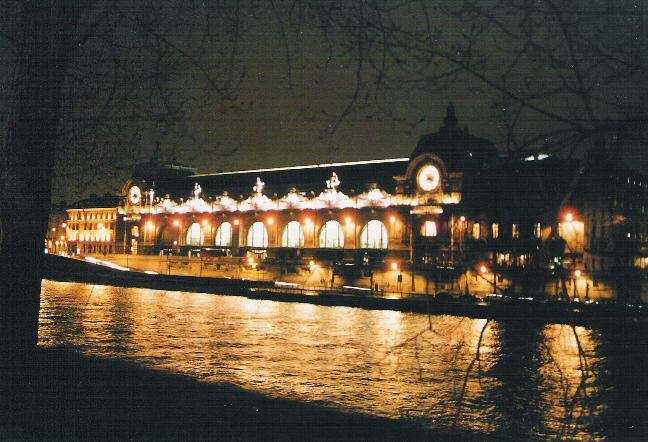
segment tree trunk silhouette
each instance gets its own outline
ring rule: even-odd
[[[21,34],[17,47],[17,55],[4,143],[0,159],[0,356],[3,381],[16,388],[20,383],[22,371],[36,347],[44,241],[50,208],[51,167],[57,136],[64,73],[73,48],[78,11],[71,0],[34,0],[23,3]]]

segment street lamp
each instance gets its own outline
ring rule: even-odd
[[[173,221],[173,225],[177,228],[178,228],[178,240],[176,241],[174,241],[174,247],[177,243],[178,248],[178,252],[180,248],[181,238],[181,222],[177,219]]]

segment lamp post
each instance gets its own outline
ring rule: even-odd
[[[178,238],[177,243],[178,249],[178,253],[180,252],[181,236],[181,222],[177,219],[173,221],[173,225],[178,229]]]

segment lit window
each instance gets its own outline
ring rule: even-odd
[[[228,222],[223,222],[218,228],[215,234],[214,241],[214,245],[218,246],[227,247],[231,246],[232,242],[233,230],[231,224]]]
[[[320,230],[319,241],[319,246],[323,248],[344,248],[344,236],[342,228],[339,222],[332,220],[328,220],[325,224]]]
[[[201,246],[204,240],[204,236],[201,227],[199,223],[192,223],[187,232],[186,240],[188,245],[195,246]]]
[[[519,238],[520,234],[519,228],[519,224],[514,224],[516,223],[512,224],[512,238]]]
[[[493,223],[492,226],[492,237],[493,239],[497,239],[499,236],[499,224],[497,223]]]
[[[422,236],[429,237],[433,237],[437,236],[437,227],[435,222],[433,221],[428,220],[423,224],[422,229]]]
[[[268,247],[268,235],[267,230],[263,222],[256,221],[258,222],[253,223],[248,231],[247,244],[249,247],[264,248]]]
[[[473,226],[472,231],[472,235],[474,239],[479,239],[480,237],[480,224],[478,223],[474,223]]]
[[[300,248],[304,246],[304,234],[299,222],[295,221],[290,221],[285,227],[282,234],[281,247]]]
[[[360,248],[386,249],[388,245],[388,234],[384,223],[378,220],[370,220],[362,229],[360,235]]]
[[[541,238],[541,223],[535,223],[534,226],[534,236],[537,238]]]

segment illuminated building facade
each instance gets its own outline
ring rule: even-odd
[[[255,261],[283,265],[316,261],[351,273],[393,268],[411,272],[413,288],[416,274],[433,275],[434,280],[456,281],[468,271],[490,281],[491,291],[534,273],[542,282],[561,278],[564,294],[574,271],[583,272],[596,269],[591,213],[597,213],[585,190],[588,185],[580,163],[542,154],[520,159],[500,155],[490,141],[474,136],[460,127],[451,104],[440,130],[421,137],[410,157],[378,160],[199,174],[191,167],[162,161],[157,147],[153,160],[138,165],[122,190],[120,204],[98,209],[69,209],[68,240],[75,242],[78,253],[123,253],[151,255],[168,254],[253,257]]]
[[[67,249],[69,253],[86,255],[97,254],[113,254],[124,250],[124,246],[118,247],[118,242],[123,236],[123,230],[120,226],[118,219],[118,206],[120,198],[111,196],[97,197],[93,196],[82,201],[73,208],[67,209],[66,233],[67,243]]]

